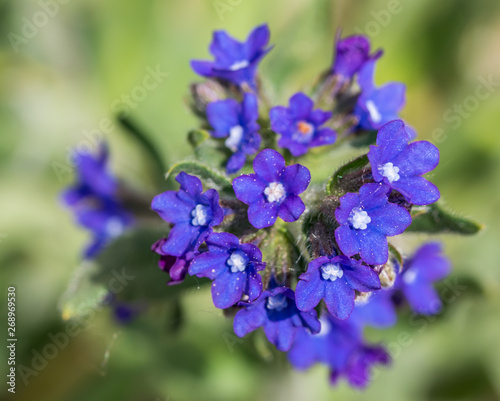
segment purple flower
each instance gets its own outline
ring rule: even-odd
[[[87,246],[84,252],[84,258],[93,258],[113,239],[119,237],[133,222],[133,218],[123,207],[117,196],[118,180],[107,170],[108,150],[106,144],[101,144],[98,155],[86,154],[78,154],[75,161],[78,177],[77,184],[62,193],[62,202],[71,209],[74,214],[79,225],[91,231],[93,238],[92,242]]]
[[[237,312],[234,319],[234,331],[238,337],[242,337],[262,326],[269,341],[275,345],[279,351],[288,351],[293,343],[298,328],[305,327],[314,333],[318,333],[320,329],[320,324],[318,320],[316,311],[302,312],[297,309],[295,302],[295,296],[293,291],[286,287],[278,287],[271,290],[264,291],[259,298],[244,308]]]
[[[386,84],[379,88],[375,87],[373,80],[374,76],[375,60],[370,60],[364,65],[359,74],[358,78],[361,89],[361,94],[358,99],[354,112],[359,119],[358,127],[368,130],[374,130],[378,129],[388,122],[399,118],[398,114],[404,106],[405,102],[405,84],[394,82]]]
[[[228,233],[212,233],[207,240],[208,252],[202,253],[194,259],[189,268],[189,274],[212,279],[212,294],[214,305],[221,309],[229,308],[241,300],[243,294],[247,294],[249,302],[255,300],[262,293],[262,280],[258,272],[265,268],[259,248],[251,244],[241,244],[236,236]]]
[[[382,55],[382,51],[378,51],[374,54],[370,55],[370,41],[365,35],[354,35],[341,39],[337,36],[336,50],[334,62],[332,69],[332,73],[340,76],[345,80],[351,79],[369,60],[375,60]]]
[[[340,205],[335,212],[336,219],[340,225],[335,231],[335,237],[340,250],[349,257],[359,253],[361,257],[367,264],[378,265],[386,263],[388,259],[388,245],[386,237],[401,234],[411,223],[411,214],[404,208],[388,202],[389,187],[384,185],[371,183],[362,185],[358,194],[354,193],[349,193],[340,198]]]
[[[276,133],[281,134],[278,144],[280,147],[289,149],[293,156],[297,157],[305,154],[310,147],[314,147],[326,145],[335,143],[336,137],[336,132],[330,128],[326,127],[320,128],[324,123],[332,117],[332,113],[328,111],[324,111],[319,109],[313,110],[313,101],[303,93],[297,93],[289,99],[289,107],[278,106],[274,107],[270,110],[270,115],[271,127]]]
[[[231,82],[238,85],[245,83],[255,88],[255,75],[257,67],[262,58],[271,50],[271,47],[267,47],[270,36],[268,25],[261,25],[253,30],[245,42],[240,42],[231,37],[224,31],[215,31],[213,34],[213,39],[209,49],[216,61],[191,61],[191,66],[194,71],[200,75],[210,78],[217,78]]]
[[[258,104],[256,96],[246,92],[242,105],[233,99],[222,100],[210,103],[207,107],[207,117],[210,124],[214,129],[211,133],[214,138],[226,138],[225,145],[234,153],[229,159],[227,165],[227,170],[228,174],[234,173],[241,169],[245,163],[246,155],[255,154],[260,148],[261,138],[258,132],[259,128],[257,121],[259,116],[258,111]]]
[[[158,262],[158,267],[162,270],[169,274],[171,280],[167,284],[172,285],[182,283],[187,273],[192,260],[198,255],[198,252],[189,251],[179,257],[171,256],[162,251],[163,245],[167,242],[167,238],[162,238],[154,243],[150,249],[161,256]]]
[[[402,273],[398,277],[396,281],[395,287],[402,290],[413,311],[419,314],[428,315],[436,314],[441,310],[442,304],[437,293],[433,287],[433,283],[446,277],[451,272],[451,265],[449,259],[442,254],[442,247],[440,243],[432,242],[423,245],[418,249],[414,255],[405,265]]]
[[[167,240],[162,246],[161,251],[168,255],[180,257],[189,252],[197,251],[202,242],[207,238],[212,231],[212,227],[221,223],[223,219],[223,211],[219,204],[219,194],[214,188],[202,193],[202,183],[197,177],[181,172],[176,178],[180,185],[179,191],[167,191],[154,197],[151,208],[161,216],[163,220],[173,224]]]
[[[364,342],[360,326],[352,323],[351,319],[345,320],[338,320],[325,313],[321,318],[321,331],[316,335],[303,328],[299,329],[292,347],[288,353],[288,357],[291,363],[296,369],[304,370],[316,363],[325,363],[331,370],[331,380],[332,384],[336,382],[340,376],[345,376],[353,387],[362,388],[368,384],[369,378],[369,368],[376,363],[388,364],[390,359],[389,355],[382,347],[369,345]]]
[[[368,326],[374,327],[380,329],[391,327],[397,322],[397,316],[394,304],[392,301],[392,296],[394,292],[391,290],[382,289],[372,292],[369,298],[364,302],[356,304],[352,313],[349,319],[352,322],[358,323],[361,327]]]
[[[402,194],[408,202],[418,205],[426,205],[436,202],[440,196],[440,192],[436,186],[421,176],[434,169],[439,164],[439,151],[434,145],[426,141],[419,141],[409,144],[410,134],[406,131],[404,122],[400,120],[395,120],[384,125],[377,134],[377,146],[371,145],[368,155],[372,169],[372,174],[375,181],[381,182]]]
[[[354,307],[355,291],[367,292],[381,288],[379,277],[376,272],[366,265],[362,265],[360,261],[354,260],[342,255],[333,257],[323,256],[313,260],[309,263],[307,272],[300,275],[296,290],[296,298],[298,310],[307,311],[316,307],[322,299],[324,299],[329,312],[338,319],[347,319],[350,315]]]
[[[243,175],[233,180],[233,188],[238,199],[249,206],[248,211],[248,217],[250,222],[254,227],[259,229],[271,226],[275,223],[278,216],[286,222],[292,222],[297,220],[305,210],[305,205],[298,195],[306,190],[311,178],[309,170],[304,166],[297,164],[286,167],[284,159],[279,153],[271,149],[264,149],[255,158],[253,164],[255,174]]]

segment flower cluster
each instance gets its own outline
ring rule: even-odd
[[[370,53],[370,42],[362,35],[337,40],[335,61],[318,86],[318,90],[310,95],[299,92],[290,97],[289,106],[268,106],[257,75],[258,64],[268,52],[269,31],[266,25],[253,30],[245,42],[240,42],[221,31],[215,32],[210,49],[215,62],[192,61],[193,70],[209,80],[196,86],[194,104],[206,104],[196,111],[208,129],[207,145],[220,150],[222,164],[228,175],[253,166],[253,172],[227,179],[232,188],[225,187],[223,196],[214,188],[203,191],[200,179],[184,171],[177,174],[180,190],[164,192],[153,199],[152,207],[171,227],[169,235],[153,245],[153,250],[160,255],[160,267],[171,275],[170,284],[179,284],[187,274],[211,279],[213,304],[220,309],[235,308],[234,331],[240,338],[260,327],[279,351],[288,351],[291,363],[300,370],[320,361],[330,367],[332,384],[343,375],[354,387],[363,387],[368,383],[370,365],[389,363],[390,357],[383,347],[363,341],[363,329],[367,324],[382,328],[396,323],[396,293],[402,293],[417,313],[436,313],[436,297],[431,283],[448,273],[448,264],[436,244],[426,245],[402,267],[386,238],[402,234],[412,223],[411,207],[431,204],[440,197],[438,188],[421,176],[437,167],[439,154],[435,146],[424,141],[410,143],[415,133],[397,116],[404,104],[405,85],[394,82],[378,88],[373,85],[374,66],[382,52]],[[354,139],[366,130],[377,130],[376,141],[359,166],[337,180],[336,186],[323,191],[310,187],[311,171],[297,160],[314,151],[316,147],[334,147],[338,136]],[[287,256],[302,241],[308,246],[299,247],[301,261],[309,261],[306,271]],[[202,177],[210,185],[210,174],[220,174],[207,167]],[[352,106],[342,110],[336,106],[341,100]],[[258,115],[266,105],[269,115]],[[300,235],[293,225],[304,226]],[[342,130],[345,120],[353,123]]]
[[[417,314],[437,314],[442,306],[433,284],[450,274],[450,265],[438,242],[424,243],[410,259],[388,241],[408,231],[435,232],[458,229],[458,224],[441,227],[453,217],[440,218],[440,206],[434,204],[440,197],[439,189],[424,176],[439,165],[439,150],[428,141],[415,141],[416,133],[399,116],[405,101],[405,85],[392,82],[377,88],[373,83],[375,66],[383,52],[371,52],[369,38],[359,35],[336,39],[334,63],[322,74],[310,93],[297,92],[290,97],[287,106],[271,104],[258,74],[258,66],[270,50],[270,31],[265,24],[254,29],[243,43],[220,31],[214,33],[210,49],[214,61],[192,61],[191,68],[206,80],[193,84],[191,106],[201,125],[188,136],[196,158],[171,166],[164,188],[158,189],[150,207],[162,220],[162,235],[155,230],[149,245],[158,256],[158,267],[169,276],[168,285],[180,285],[190,275],[210,281],[213,304],[234,319],[234,333],[241,338],[262,327],[267,339],[298,369],[305,369],[318,362],[328,366],[331,384],[344,377],[353,387],[362,388],[369,384],[371,366],[390,364],[390,355],[382,345],[369,343],[364,337],[364,327],[387,328],[397,323],[397,310],[407,305]],[[64,202],[73,209],[79,222],[93,231],[95,240],[85,253],[89,258],[135,221],[118,198],[118,182],[106,169],[107,151],[103,146],[98,156],[80,156],[78,184],[64,193]],[[365,153],[340,167],[333,160],[335,149],[359,148],[360,143],[368,146]],[[124,323],[140,312],[118,299],[114,305],[116,318]]]

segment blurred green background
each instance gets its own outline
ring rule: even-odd
[[[190,153],[184,135],[198,123],[185,104],[189,83],[197,79],[187,64],[191,58],[207,59],[212,30],[225,29],[242,40],[256,24],[269,23],[275,48],[263,61],[261,72],[275,102],[283,104],[290,95],[309,86],[331,62],[333,38],[340,27],[345,35],[362,32],[370,36],[375,47],[386,51],[377,68],[376,80],[379,84],[392,80],[408,84],[405,119],[418,130],[420,138],[434,141],[441,151],[441,163],[432,176],[449,207],[486,224],[486,229],[476,237],[442,237],[455,268],[450,280],[460,294],[446,304],[443,314],[413,328],[404,314],[398,327],[369,335],[388,344],[394,359],[392,368],[379,371],[367,391],[357,393],[345,384],[330,388],[325,367],[316,367],[304,373],[294,371],[255,334],[242,341],[232,335],[231,322],[212,306],[209,291],[193,289],[182,301],[185,319],[176,332],[168,331],[154,310],[128,328],[119,328],[103,310],[25,385],[18,374],[16,396],[6,392],[5,373],[7,355],[5,345],[0,348],[2,399],[37,400],[120,400],[124,401],[245,400],[500,400],[500,152],[499,114],[500,108],[500,3],[496,0],[365,0],[105,0],[45,0],[0,0],[0,179],[2,183],[0,201],[1,333],[5,336],[7,286],[17,287],[17,363],[30,367],[33,357],[50,341],[48,335],[65,329],[57,305],[78,265],[87,234],[73,224],[71,214],[58,203],[59,192],[73,181],[72,173],[56,171],[54,166],[68,165],[69,149],[80,146],[87,138],[83,132],[95,130],[113,118],[122,96],[137,92],[150,68],[168,72],[168,76],[128,110],[155,142],[167,161],[176,161]],[[113,169],[118,175],[151,192],[151,181],[138,148],[115,123],[105,134],[111,146]],[[425,237],[415,236],[402,245],[408,253]],[[489,80],[492,84],[481,91],[478,99],[475,90]],[[27,28],[34,18],[39,27]]]

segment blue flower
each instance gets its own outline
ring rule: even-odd
[[[375,181],[381,182],[402,194],[408,202],[418,205],[426,205],[436,202],[440,196],[439,188],[421,176],[434,169],[439,164],[439,151],[434,145],[426,141],[419,141],[409,144],[410,134],[406,131],[404,122],[400,120],[395,120],[384,125],[377,134],[377,146],[371,145],[368,155],[372,169],[372,174]]]
[[[361,89],[361,94],[358,99],[355,107],[354,114],[358,117],[359,121],[358,126],[363,129],[370,130],[374,130],[378,129],[388,122],[399,118],[399,113],[403,108],[405,104],[405,85],[401,83],[393,82],[386,84],[379,88],[375,87],[373,80],[374,76],[375,60],[370,60],[364,66],[359,73],[358,78]]]
[[[189,274],[212,279],[212,294],[214,305],[221,309],[229,308],[241,300],[243,294],[247,294],[249,302],[255,300],[262,293],[262,280],[258,272],[265,268],[259,248],[251,244],[241,244],[236,236],[228,233],[212,233],[207,240],[208,252],[202,253],[194,259],[189,268]]]
[[[296,290],[296,298],[298,310],[307,311],[316,307],[322,299],[324,299],[329,312],[338,319],[347,319],[350,315],[354,307],[355,291],[367,292],[381,288],[379,277],[377,273],[367,266],[358,261],[339,255],[341,256],[323,256],[313,260],[309,263],[307,272],[300,275]]]
[[[332,68],[332,73],[337,75],[343,78],[343,80],[350,80],[369,60],[375,60],[382,55],[382,51],[378,51],[374,54],[370,56],[370,41],[365,35],[354,35],[341,39],[337,38],[335,58]]]
[[[324,111],[319,109],[313,110],[313,101],[303,93],[297,93],[289,99],[289,107],[278,106],[274,107],[270,110],[270,115],[271,127],[276,133],[281,134],[278,144],[280,147],[289,149],[293,156],[297,157],[306,153],[310,147],[314,147],[326,145],[335,143],[336,137],[336,132],[330,128],[326,127],[320,128],[324,123],[332,117],[332,113],[328,111]]]
[[[249,206],[248,211],[249,222],[257,229],[273,226],[278,216],[286,222],[292,222],[297,220],[305,210],[305,205],[298,195],[306,190],[311,178],[309,170],[304,166],[297,164],[286,167],[284,159],[279,153],[271,149],[264,149],[255,158],[253,164],[255,174],[243,175],[233,180],[233,188],[238,199]]]
[[[215,31],[213,35],[213,40],[210,46],[210,51],[216,61],[191,61],[191,66],[194,71],[200,75],[210,78],[217,78],[231,82],[238,85],[246,83],[251,87],[255,89],[255,75],[258,65],[261,60],[272,48],[267,46],[271,35],[267,25],[261,25],[253,30],[245,42],[240,42],[231,37],[224,31]]]
[[[63,202],[70,207],[89,197],[97,197],[102,200],[107,202],[116,203],[116,194],[118,187],[118,183],[115,177],[107,170],[107,166],[109,157],[109,150],[105,143],[100,144],[98,154],[94,156],[90,153],[77,153],[75,159],[75,164],[77,167],[77,181],[76,185],[63,192]]]
[[[390,361],[390,357],[383,347],[366,344],[362,336],[362,329],[349,320],[338,320],[329,315],[324,313],[320,320],[321,324],[321,331],[316,335],[303,328],[299,329],[292,347],[288,353],[288,357],[291,363],[296,369],[304,370],[316,363],[323,363],[331,369],[331,381],[333,385],[341,376],[345,376],[351,385],[357,388],[363,388],[368,384],[370,376],[369,368],[376,363],[387,365]]]
[[[202,193],[202,183],[197,177],[181,172],[176,178],[180,185],[180,191],[167,191],[153,198],[151,208],[160,215],[162,219],[174,225],[171,230],[167,240],[162,247],[162,252],[168,255],[180,257],[189,252],[197,251],[199,247],[212,231],[212,227],[221,223],[223,219],[223,211],[219,204],[219,194],[214,188]]]
[[[236,313],[234,320],[234,331],[238,337],[242,337],[262,326],[269,341],[275,345],[279,351],[288,351],[293,343],[298,328],[305,327],[314,333],[318,333],[320,329],[320,324],[318,320],[316,311],[302,312],[297,309],[295,302],[295,296],[293,291],[286,287],[279,287],[266,291],[264,291],[258,299]]]
[[[419,248],[411,259],[405,263],[403,271],[396,280],[395,287],[402,291],[409,303],[413,311],[419,314],[428,315],[436,314],[441,310],[442,304],[438,294],[433,287],[433,283],[446,277],[451,272],[451,265],[449,259],[442,254],[442,245],[436,242],[432,242],[423,245]]]
[[[260,148],[261,138],[258,132],[259,128],[257,121],[259,116],[258,111],[258,102],[256,96],[246,92],[242,104],[233,99],[222,100],[210,103],[207,107],[207,117],[210,124],[214,130],[210,134],[216,138],[226,138],[225,144],[233,153],[227,164],[227,170],[228,174],[234,173],[241,169],[245,163],[246,155],[255,154]]]
[[[411,214],[404,208],[388,202],[389,187],[384,185],[371,183],[362,185],[358,194],[354,193],[349,193],[340,198],[340,205],[335,211],[336,219],[340,225],[335,231],[335,237],[340,250],[349,257],[359,253],[361,257],[367,264],[378,265],[386,263],[388,259],[388,245],[386,237],[401,234],[411,223]]]
[[[98,155],[86,154],[78,154],[75,161],[78,177],[77,184],[62,193],[62,202],[71,209],[79,225],[91,231],[93,238],[92,242],[87,246],[84,252],[84,258],[93,258],[113,239],[124,233],[127,228],[133,224],[133,218],[124,208],[118,198],[118,180],[107,170],[107,165],[109,153],[106,144],[101,144]]]
[[[192,261],[198,254],[200,252],[194,251],[196,252],[189,251],[179,257],[168,255],[163,250],[163,245],[167,242],[167,238],[161,238],[152,245],[151,250],[161,256],[158,262],[158,267],[162,270],[169,274],[170,278],[168,285],[174,285],[183,282]]]
[[[351,315],[349,320],[358,324],[362,327],[369,326],[380,329],[391,327],[397,322],[397,316],[394,304],[392,300],[393,290],[381,289],[376,291],[373,291],[367,300],[363,302],[357,302]]]
[[[112,240],[121,236],[133,223],[133,218],[123,209],[118,205],[111,205],[107,204],[98,206],[95,205],[91,206],[76,207],[74,211],[77,221],[81,226],[91,231],[93,235],[93,241],[85,248],[84,255],[85,258],[93,258]]]

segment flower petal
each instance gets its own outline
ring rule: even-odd
[[[312,275],[308,276],[308,280],[303,279],[303,275],[297,284],[295,293],[296,301],[297,308],[302,311],[308,311],[316,307],[324,296],[325,294],[325,282],[320,277],[320,273],[316,270]]]
[[[279,207],[278,214],[280,218],[286,222],[293,222],[299,219],[305,209],[304,203],[300,197],[296,195],[287,195],[285,200]]]
[[[352,256],[360,252],[361,247],[357,237],[353,230],[352,230],[346,225],[338,227],[335,231],[335,238],[338,245],[341,251],[347,256]]]
[[[250,306],[240,310],[237,312],[234,318],[233,327],[235,334],[240,337],[243,337],[247,334],[253,331],[259,327],[263,326],[266,321],[265,298],[261,301],[258,300],[252,304]]]
[[[313,101],[307,96],[300,92],[292,96],[289,101],[289,108],[294,120],[302,120],[300,119],[306,120],[311,112],[314,105]]]
[[[214,304],[217,308],[224,309],[228,308],[240,301],[246,284],[245,282],[246,274],[242,272],[233,273],[228,270],[216,278],[212,284],[211,290]]]
[[[192,219],[191,212],[195,206],[195,202],[193,201],[189,204],[183,201],[177,196],[177,192],[173,191],[167,191],[154,197],[151,206],[152,210],[159,214],[162,219],[173,224],[190,222]]]
[[[346,281],[352,289],[362,292],[368,292],[373,290],[377,290],[381,288],[380,280],[378,274],[374,270],[367,266],[360,265],[353,268],[346,268],[344,265],[344,275]]]
[[[357,232],[360,248],[360,256],[367,264],[374,265],[381,265],[386,263],[388,259],[388,243],[385,235],[375,230],[365,229],[367,230],[358,230]]]
[[[240,104],[233,99],[227,99],[209,103],[206,109],[208,121],[214,130],[211,134],[217,138],[228,137],[231,128],[240,125],[239,118],[239,114]]]
[[[282,155],[276,151],[272,149],[263,149],[255,158],[253,164],[254,170],[256,174],[259,178],[265,182],[269,183],[279,181],[280,176],[285,167],[285,163],[284,159]]]
[[[263,200],[250,204],[248,211],[248,217],[249,221],[255,228],[259,229],[272,226],[275,222],[278,216],[279,205],[275,202],[270,203]]]
[[[198,242],[203,230],[199,227],[195,227],[188,223],[179,223],[174,225],[169,234],[168,239],[161,249],[166,254],[179,257],[188,251],[188,249],[193,248],[196,250],[199,245]]]
[[[228,252],[207,252],[199,255],[193,260],[189,268],[189,275],[195,275],[199,277],[206,277],[212,280],[216,279],[220,275],[229,268],[226,263],[229,257],[230,256]]]
[[[306,190],[311,180],[311,176],[310,172],[306,167],[299,164],[295,164],[285,168],[282,177],[282,182],[285,187],[287,194],[291,194],[296,195],[300,194]]]
[[[243,175],[233,180],[233,188],[235,192],[237,199],[246,204],[250,204],[261,200],[264,201],[264,196],[263,194],[267,184],[260,179],[254,174],[248,175]]]
[[[405,177],[392,183],[391,186],[398,191],[411,203],[418,205],[427,205],[436,202],[440,197],[440,191],[434,184],[422,177]]]
[[[346,281],[342,279],[337,279],[334,281],[330,281],[325,287],[325,297],[324,297],[327,308],[330,313],[337,318],[343,320],[347,319],[350,315],[354,307],[354,300],[355,294],[353,289],[351,289]]]

